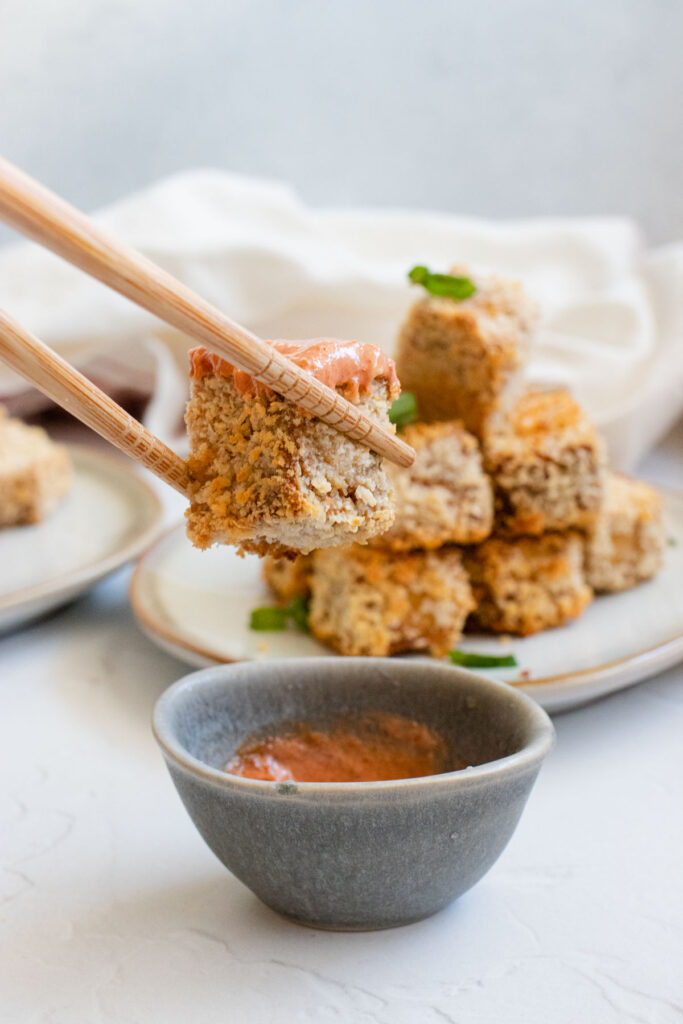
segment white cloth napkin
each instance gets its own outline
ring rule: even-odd
[[[534,383],[568,385],[605,434],[614,466],[630,469],[683,410],[683,244],[648,252],[633,222],[617,218],[548,218],[499,222],[434,213],[394,210],[311,210],[283,185],[211,171],[196,171],[171,177],[100,212],[95,219],[263,337],[345,336],[378,343],[391,352],[399,323],[418,291],[407,283],[406,272],[417,262],[443,271],[455,262],[519,277],[544,310],[528,373]],[[187,340],[122,298],[37,247],[22,243],[0,250],[0,304],[66,358],[111,388],[129,384],[154,394],[146,415],[147,426],[169,443],[182,447],[180,424],[186,392]],[[26,395],[25,384],[0,365],[0,397]]]

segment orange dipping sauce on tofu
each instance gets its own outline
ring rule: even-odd
[[[334,389],[346,386],[353,398],[369,392],[374,381],[381,378],[387,381],[389,392],[398,394],[399,387],[393,360],[377,346],[361,342],[330,339],[314,339],[306,341],[275,340],[270,342],[272,347],[318,379],[322,383]],[[259,384],[248,374],[203,347],[199,347],[190,351],[190,379],[200,379],[208,374],[232,378],[240,394],[254,394],[256,390],[271,391],[263,385]]]
[[[444,739],[429,727],[400,715],[383,712],[369,712],[362,715],[343,717],[325,728],[299,723],[268,735],[252,736],[244,742],[225,766],[225,771],[238,776],[267,781],[323,782],[345,782],[378,781],[412,778],[436,774],[465,767],[464,763],[453,763]]]

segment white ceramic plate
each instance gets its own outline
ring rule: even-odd
[[[469,636],[458,646],[467,651],[516,654],[519,668],[494,670],[497,676],[520,686],[548,710],[557,711],[576,706],[636,683],[683,660],[683,495],[664,494],[668,535],[673,541],[667,549],[666,566],[655,579],[624,593],[598,597],[581,618],[568,626],[504,644],[498,638]],[[259,633],[248,630],[249,610],[273,601],[261,579],[259,560],[255,557],[240,558],[228,546],[200,553],[187,542],[182,524],[161,538],[139,563],[131,580],[131,601],[140,625],[155,642],[192,665],[204,666],[227,661],[321,655],[330,652],[315,640],[292,629],[279,633]]]
[[[0,530],[0,632],[5,632],[67,602],[143,551],[157,536],[162,516],[161,504],[154,492],[128,463],[95,449],[69,445],[75,471],[73,485],[67,497],[45,521],[39,524]]]

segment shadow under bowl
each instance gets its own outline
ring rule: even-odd
[[[443,663],[373,658],[311,659],[229,664],[193,673],[170,687],[156,703],[153,730],[183,803],[203,838],[222,863],[272,909],[303,924],[326,929],[369,930],[403,925],[435,913],[473,886],[497,860],[515,829],[542,762],[554,743],[554,729],[547,715],[533,700],[510,686]],[[410,717],[440,732],[455,758],[473,767],[442,774],[397,781],[341,783],[266,782],[233,776],[220,769],[249,735],[284,722],[322,722],[338,715],[361,714],[368,711],[385,711]]]

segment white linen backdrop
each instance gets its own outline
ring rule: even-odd
[[[630,470],[683,411],[683,244],[648,251],[633,222],[619,218],[540,218],[504,222],[403,210],[310,210],[285,185],[199,169],[168,178],[99,212],[95,219],[233,317],[266,338],[346,337],[376,343],[391,352],[399,323],[418,292],[407,283],[407,271],[417,262],[443,271],[455,262],[518,277],[543,309],[542,322],[527,372],[531,382],[568,385],[606,436],[614,467]],[[186,394],[188,340],[137,307],[30,243],[20,243],[0,249],[0,304],[60,354],[112,390],[128,384],[154,395],[146,413],[146,426],[182,452],[181,418]],[[24,383],[0,364],[0,396],[19,412],[36,406]]]

